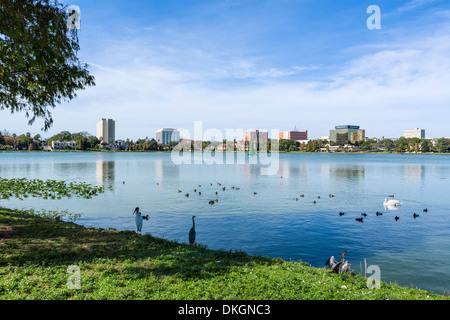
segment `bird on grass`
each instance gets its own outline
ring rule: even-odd
[[[195,223],[194,218],[197,216],[193,216],[192,219],[193,225],[189,232],[189,243],[191,244],[195,243],[196,235],[195,227]]]
[[[334,257],[335,256],[330,256],[330,258],[326,261],[325,265],[328,265],[331,270],[332,273],[340,273],[350,271],[350,263],[344,259],[344,254],[349,250],[344,250],[341,254],[341,261],[337,262]]]
[[[139,211],[139,207],[136,207],[133,213],[134,214],[136,214],[135,220],[136,224],[137,231],[140,233],[141,233],[143,224],[143,218],[140,212]]]

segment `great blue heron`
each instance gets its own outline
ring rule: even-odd
[[[347,261],[344,260],[344,254],[349,250],[344,250],[341,254],[341,261],[339,262],[336,261],[334,257],[335,256],[330,256],[330,258],[326,261],[326,265],[328,265],[330,269],[331,269],[333,273],[340,273],[350,271],[350,266],[351,264]]]
[[[197,216],[193,216],[192,219],[193,225],[189,232],[189,243],[192,244],[194,243],[196,238],[195,223],[194,218]]]
[[[143,223],[143,218],[140,212],[139,211],[139,207],[136,207],[133,213],[134,214],[136,214],[135,220],[138,233],[139,232],[141,232]]]

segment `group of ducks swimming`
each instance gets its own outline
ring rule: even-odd
[[[149,215],[142,215],[137,206],[132,214],[136,215],[135,219],[137,231],[141,233],[143,224],[143,220],[149,220]],[[346,251],[342,252],[342,260],[339,264],[335,261],[327,261],[327,265],[329,265],[332,270],[342,270],[342,268],[346,269],[348,267],[344,263],[343,256]],[[192,221],[193,225],[189,232],[188,237],[190,245],[191,244],[195,243],[196,238],[195,223],[194,218],[195,220],[196,216],[192,216]],[[400,201],[391,199],[392,200],[388,200],[387,197],[383,203],[385,207],[396,207],[401,205]],[[362,212],[361,217],[355,218],[356,221],[363,223],[364,219],[368,215]],[[218,202],[218,199],[208,201],[210,205]],[[221,187],[224,192],[226,187],[222,187],[221,183],[217,182],[217,185]],[[413,218],[416,219],[420,215],[416,213],[413,213]],[[384,214],[378,211],[377,211],[375,216],[380,216]],[[239,187],[232,186],[231,189],[239,190]],[[329,194],[329,198],[334,198],[335,196],[333,194]],[[428,212],[428,208],[424,208],[422,212]],[[343,216],[345,213],[343,212],[339,212],[339,216]],[[400,218],[397,216],[394,217],[397,222]],[[302,198],[306,196],[302,193],[300,196]],[[189,198],[189,193],[186,193],[185,196]],[[182,191],[178,189],[178,193],[182,193]],[[201,195],[201,191],[198,191],[198,194]],[[317,203],[314,199],[313,203],[316,204]],[[219,194],[216,190],[215,195]],[[194,192],[197,192],[197,189],[194,189]],[[393,195],[389,195],[389,197],[394,197]],[[298,201],[298,198],[293,198],[297,201]],[[257,191],[252,194],[256,195]],[[198,185],[199,189],[202,185]],[[316,198],[320,199],[320,195]],[[213,186],[212,182],[210,185]]]
[[[219,201],[217,198],[215,199],[213,199],[208,202],[211,205],[213,205]],[[217,182],[217,186],[221,187],[222,191],[225,191],[226,189],[225,185],[224,187],[220,182]],[[196,189],[193,189],[194,193],[198,193],[198,195],[202,196],[202,192]],[[240,188],[235,186],[232,186],[231,189],[238,190],[240,190]],[[185,193],[185,197],[189,197],[190,195],[189,193]],[[182,190],[178,190],[178,193],[183,193],[183,191]],[[218,195],[219,191],[215,191],[215,195]],[[201,188],[202,186],[203,185],[198,185],[198,188]],[[254,195],[258,194],[256,193],[258,192],[253,192]],[[210,186],[213,186],[213,183],[210,183]]]

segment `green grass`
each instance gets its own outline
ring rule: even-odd
[[[150,235],[140,235],[132,231],[119,231],[112,229],[87,228],[76,224],[21,211],[0,208],[0,299],[39,299],[52,300],[85,299],[100,300],[157,299],[172,300],[231,299],[245,300],[350,299],[354,300],[371,299],[409,300],[414,299],[449,299],[447,297],[420,290],[382,283],[380,289],[368,289],[366,279],[358,274],[331,274],[327,269],[310,267],[301,262],[255,256],[240,251],[212,250],[201,244],[191,245],[154,237]],[[69,265],[79,267],[80,289],[68,288],[68,280],[76,274],[67,273]]]

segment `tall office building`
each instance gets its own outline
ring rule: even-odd
[[[352,133],[360,131],[360,127],[359,126],[351,125],[343,125],[339,126],[336,126],[334,130],[330,130],[330,136],[329,134],[330,141],[339,145],[343,145],[347,141],[352,141]]]
[[[351,132],[350,136],[351,136],[350,142],[353,144],[357,142],[365,141],[365,130],[359,130],[357,131]]]
[[[403,137],[408,138],[415,138],[424,139],[425,137],[425,129],[414,128],[416,129],[408,130],[404,130],[403,133]]]
[[[308,140],[308,131],[306,130],[302,130],[304,131],[293,131],[279,132],[279,140],[283,139],[290,140]]]
[[[108,144],[113,144],[115,141],[115,121],[111,119],[107,119],[103,118],[102,120],[97,123],[97,138],[101,140],[101,142]]]
[[[168,144],[172,142],[177,142],[177,144],[180,140],[180,131],[176,129],[168,128],[164,128],[156,131],[156,140],[158,144]]]

